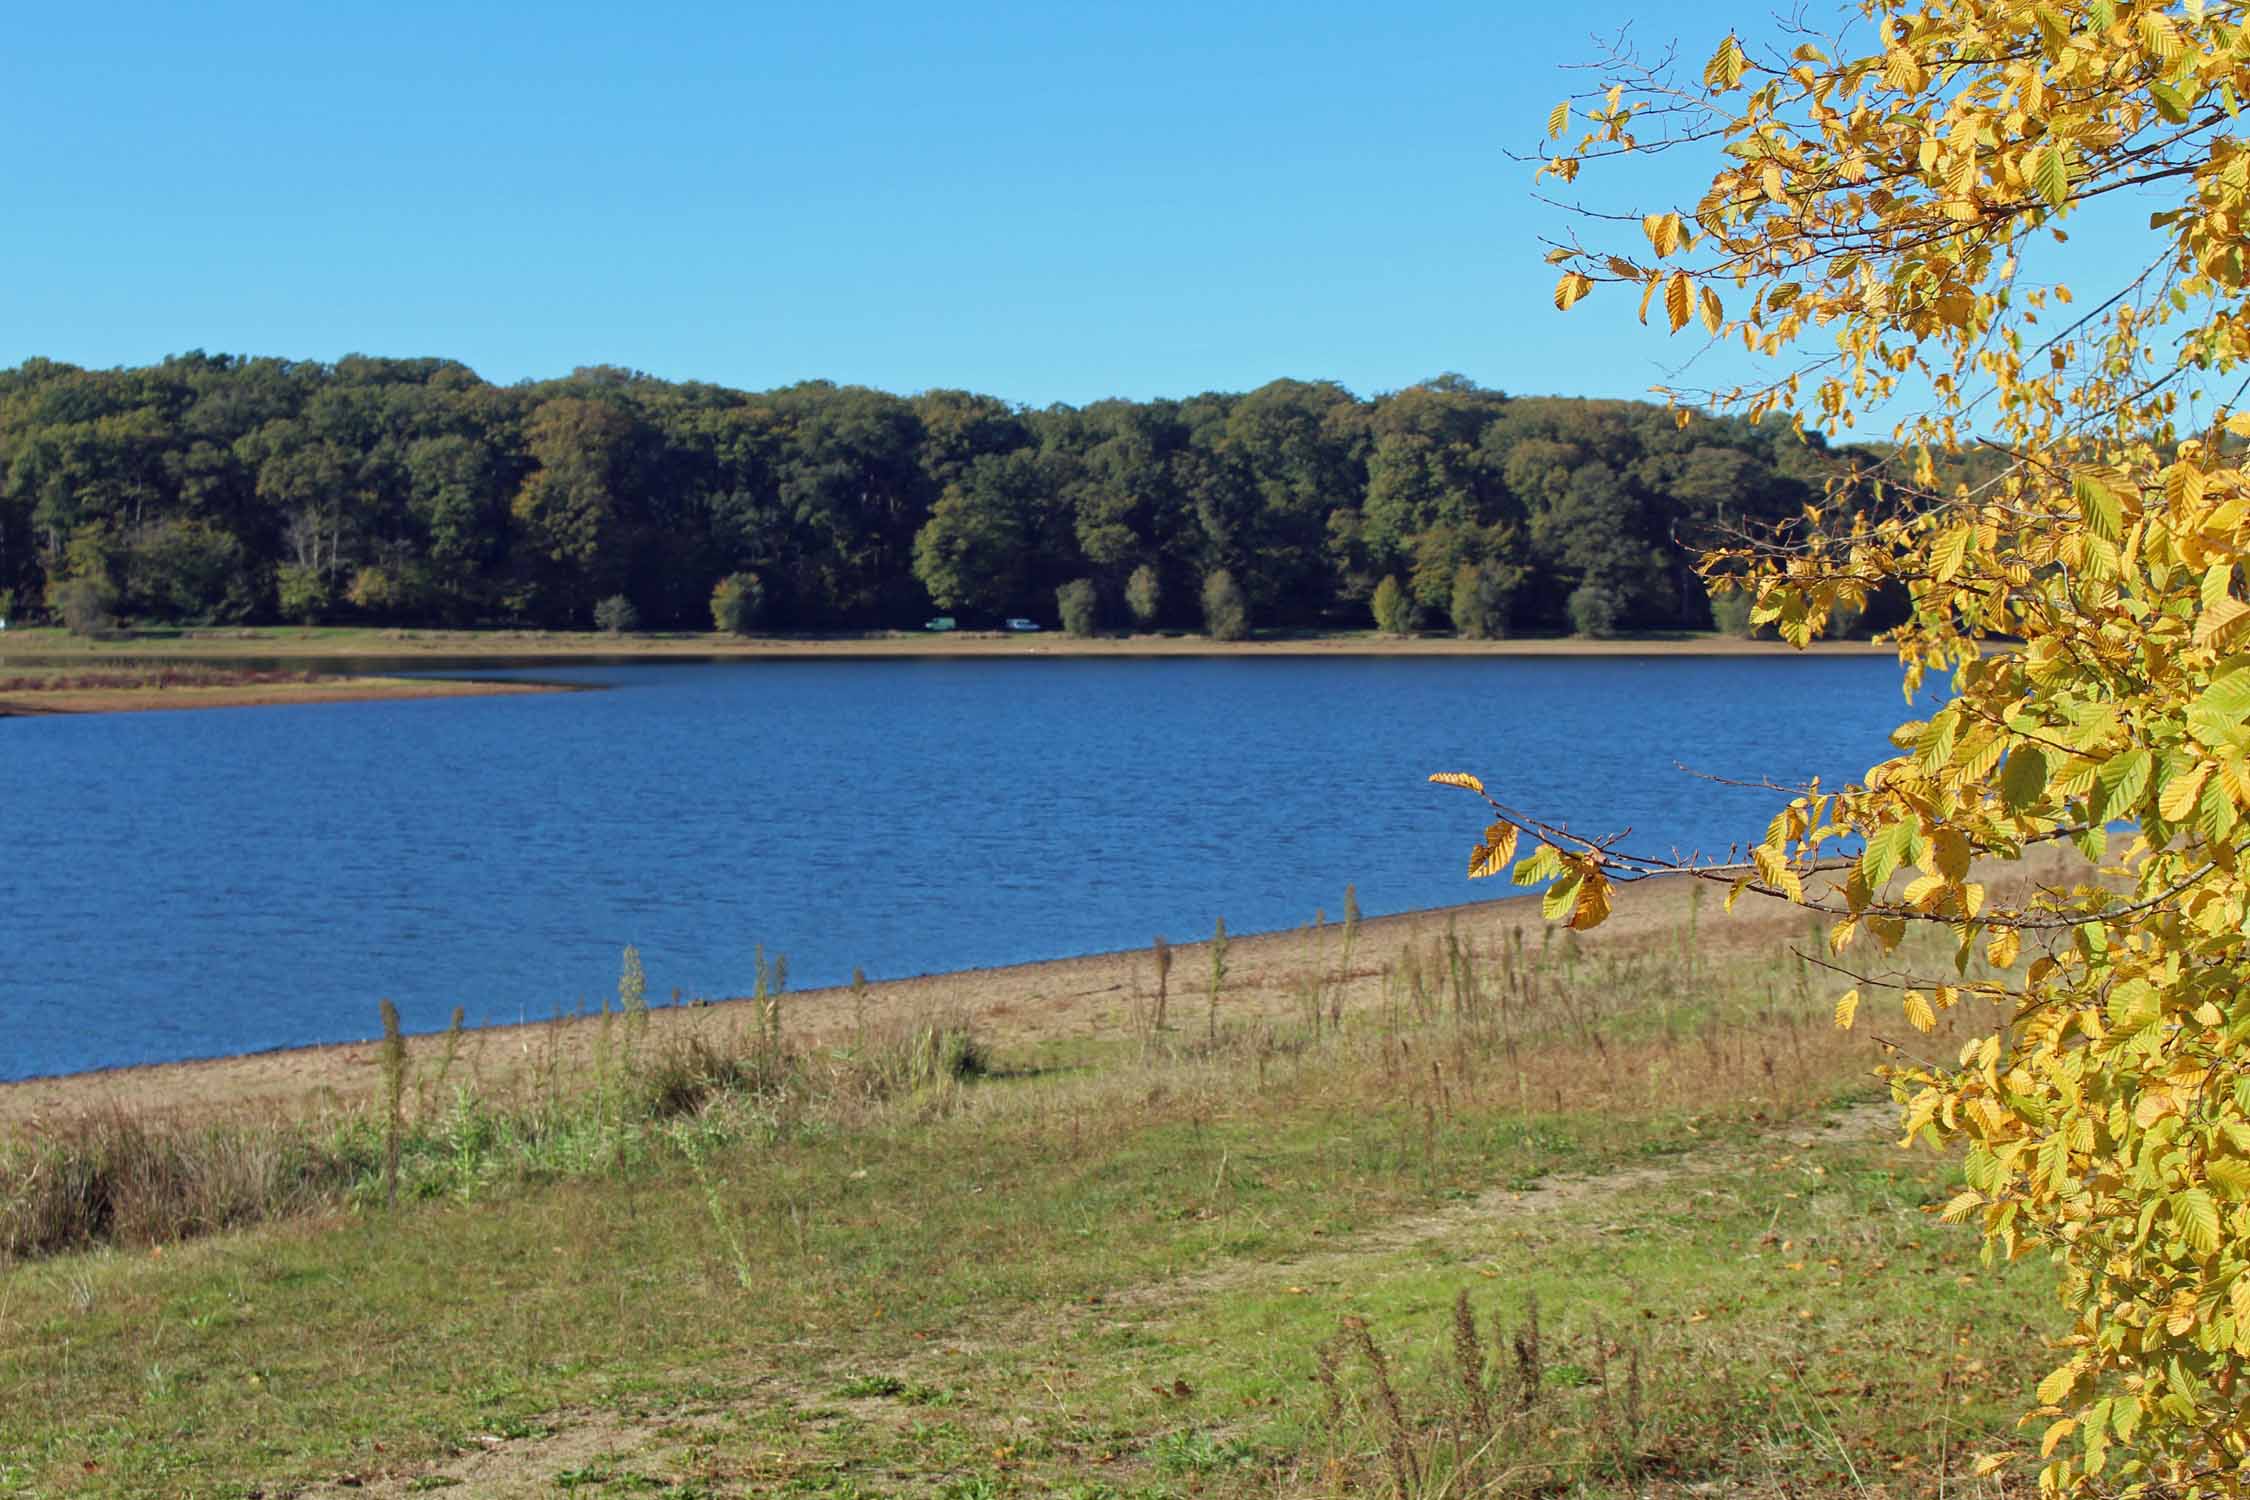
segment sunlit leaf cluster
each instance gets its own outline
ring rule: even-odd
[[[1911,608],[1893,633],[1911,698],[1928,678],[1950,685],[1939,707],[1894,732],[1896,752],[1853,785],[1797,787],[1756,843],[1716,858],[1683,858],[1547,823],[1456,772],[1492,809],[1470,873],[1548,882],[1546,912],[1581,928],[1602,920],[1615,883],[1680,872],[1827,914],[1827,963],[1851,979],[1834,1012],[1840,1026],[1901,1017],[1888,1068],[1908,1138],[1964,1151],[1965,1185],[1942,1215],[1980,1228],[1994,1256],[2050,1255],[2076,1326],[2027,1404],[2022,1452],[1990,1455],[1986,1471],[2032,1461],[2052,1492],[2238,1495],[2250,1489],[2250,579],[2250,472],[2245,471],[2250,209],[2250,38],[2243,4],[2092,0],[1864,0],[1827,35],[1796,25],[1774,43],[1727,36],[1695,73],[1613,55],[1598,86],[1550,114],[1543,178],[1574,191],[1608,158],[1703,150],[1694,203],[1589,217],[1620,244],[1558,243],[1560,308],[1617,285],[1676,334],[1693,326],[1777,361],[1772,380],[1707,396],[1756,415],[1834,430],[1902,392],[1926,397],[1887,471],[1847,480],[1790,526],[1740,538],[1703,559],[1709,582],[1754,593],[1754,619],[1801,646],[1842,606],[1886,594]],[[2034,272],[2077,215],[2120,204],[2146,225],[2138,259],[2080,298]],[[2006,869],[2035,845],[2065,841],[2087,856],[2084,878],[2033,889]],[[1960,1006],[1984,1007],[1988,1030],[1951,1056],[1918,1055],[1915,1038]],[[1957,962],[1937,975],[1903,969],[1897,949],[1915,925],[1948,933]],[[1977,489],[1937,483],[1946,460],[1972,444],[1998,448],[2006,464]]]

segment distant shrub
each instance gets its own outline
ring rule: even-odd
[[[1498,568],[1490,564],[1462,565],[1457,572],[1451,595],[1449,613],[1458,636],[1472,640],[1498,639],[1506,635],[1513,590]]]
[[[1125,601],[1137,626],[1146,629],[1154,623],[1161,605],[1162,591],[1160,577],[1153,565],[1144,563],[1137,567],[1130,576],[1125,587]]]
[[[106,581],[81,577],[68,579],[54,588],[51,598],[51,606],[71,633],[81,635],[99,634],[115,627],[116,592]]]
[[[1712,596],[1710,606],[1714,627],[1719,633],[1746,639],[1757,633],[1749,621],[1754,606],[1754,596],[1746,591],[1735,590]]]
[[[1099,624],[1099,592],[1091,579],[1079,578],[1063,585],[1056,592],[1058,610],[1063,630],[1072,636],[1089,637],[1097,633]]]
[[[766,610],[765,587],[756,575],[748,572],[735,572],[721,579],[714,589],[710,603],[714,627],[718,632],[739,635],[749,634],[764,621]]]
[[[317,568],[284,564],[276,571],[277,599],[280,612],[284,617],[302,624],[316,624],[327,618],[335,607],[334,588]]]
[[[355,609],[366,614],[387,617],[412,617],[430,608],[436,592],[424,568],[409,564],[404,567],[369,565],[356,570],[344,596]]]
[[[637,609],[628,597],[620,594],[610,596],[600,601],[594,608],[594,622],[597,628],[611,635],[617,635],[635,630],[640,623]]]
[[[1241,588],[1228,570],[1218,569],[1206,578],[1202,592],[1202,606],[1208,634],[1215,640],[1233,641],[1246,639],[1250,633],[1247,601]]]
[[[1842,638],[1856,633],[1865,613],[1865,604],[1856,604],[1840,598],[1831,609],[1829,621],[1823,635],[1829,638]]]
[[[1419,606],[1401,585],[1395,576],[1385,576],[1372,595],[1371,606],[1377,629],[1386,635],[1403,636],[1413,633],[1418,626]]]
[[[1602,639],[1615,636],[1619,631],[1624,615],[1623,601],[1618,590],[1606,583],[1590,579],[1571,593],[1567,602],[1567,612],[1574,633],[1589,638]]]

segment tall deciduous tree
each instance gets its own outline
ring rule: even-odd
[[[2076,1327],[2027,1404],[2044,1489],[2155,1496],[2240,1495],[2250,1488],[2250,603],[2250,489],[2241,367],[2250,355],[2250,145],[2236,119],[2250,88],[2250,36],[2236,4],[2135,0],[1866,0],[1850,29],[1755,46],[1729,35],[1695,79],[1675,81],[1613,57],[1608,86],[1553,110],[1548,175],[1571,184],[1602,158],[1703,145],[1717,152],[1692,207],[1654,206],[1632,244],[1557,245],[1559,308],[1611,287],[1676,334],[1692,327],[1784,362],[1773,378],[1723,395],[1751,415],[1843,425],[1910,382],[1932,396],[1879,468],[1840,479],[1788,528],[1753,530],[1706,557],[1707,576],[1752,590],[1752,618],[1800,646],[1879,591],[1896,591],[1911,611],[1893,634],[1909,689],[1944,673],[1951,695],[1893,736],[1901,751],[1852,785],[1802,787],[1742,863],[1692,864],[1693,874],[1827,914],[1829,960],[1864,976],[1836,1002],[1839,1026],[1879,999],[1923,1033],[1950,1007],[1981,1007],[1990,1029],[1952,1059],[1892,1057],[1908,1137],[1965,1147],[1964,1184],[1942,1216],[1979,1225],[1994,1253],[2051,1257]],[[1546,911],[1583,929],[1604,919],[1615,883],[1677,866],[1566,832],[1486,792],[1496,816],[1472,857],[1472,874],[1514,865],[1519,883],[1547,882]],[[2148,239],[2089,296],[2039,278],[2040,253],[2084,205],[2132,191]],[[2065,838],[2102,863],[2103,876],[2017,898],[1977,864]],[[1948,932],[1961,961],[1946,973],[1900,974],[1893,950],[1916,924]],[[2003,459],[1971,483],[1959,455],[1975,432]],[[1979,953],[2000,977],[1964,978]]]

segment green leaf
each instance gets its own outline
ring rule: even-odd
[[[2020,814],[2037,806],[2044,799],[2049,773],[2046,754],[2040,747],[2033,745],[2018,745],[2009,752],[2002,770],[2000,786],[2003,805],[2011,812]]]
[[[1860,859],[1859,866],[1872,897],[1879,897],[1884,886],[1904,861],[1918,831],[1912,823],[1901,822],[1882,829],[1869,839]]]
[[[2192,814],[2192,826],[2208,843],[2218,843],[2226,839],[2233,831],[2238,819],[2238,811],[2229,795],[2222,776],[2214,775],[2205,780]]]
[[[1932,718],[1915,743],[1917,761],[1925,767],[1933,770],[1944,766],[1950,761],[1955,744],[1958,714],[1950,708]]]
[[[2188,101],[2174,88],[2164,82],[2152,82],[2149,92],[2158,109],[2159,114],[2168,122],[2176,124],[2185,123],[2190,115]]]
[[[2250,1196],[2250,1163],[2236,1157],[2220,1157],[2207,1160],[2205,1167],[2205,1178],[2231,1198]]]
[[[2049,142],[2038,150],[2033,163],[2033,182],[2040,194],[2052,206],[2059,207],[2068,199],[2069,179],[2067,164],[2061,150],[2056,144]]]
[[[1557,880],[1549,886],[1542,898],[1542,915],[1549,920],[1559,920],[1570,914],[1575,908],[1582,879],[1575,871]]]
[[[2144,979],[2136,978],[2122,982],[2113,988],[2106,1006],[2107,1018],[2113,1030],[2128,1034],[2157,1025],[2162,1019],[2162,997],[2156,987]]]
[[[1516,886],[1532,886],[1561,872],[1562,865],[1558,852],[1551,846],[1543,844],[1519,861],[1511,879]]]
[[[2250,668],[2236,668],[2214,679],[2197,698],[2189,711],[2209,715],[2213,718],[2231,722],[2240,722],[2250,711]]]
[[[1930,550],[1930,563],[1933,576],[1940,582],[1950,581],[1959,573],[1966,560],[1975,537],[1975,526],[1962,523],[1951,528],[1938,537]]]
[[[2106,819],[2119,817],[2139,803],[2148,786],[2153,762],[2147,749],[2134,748],[2113,756],[2101,765],[2096,776],[2096,783],[2101,792],[2100,816]]]
[[[2220,1226],[2218,1208],[2209,1193],[2201,1188],[2190,1188],[2174,1197],[2171,1203],[2172,1215],[2185,1241],[2198,1253],[2208,1253],[2217,1247]]]
[[[2122,536],[2122,506],[2115,494],[2104,484],[2087,473],[2082,472],[2073,477],[2073,495],[2085,523],[2091,532],[2104,540],[2114,543]]]

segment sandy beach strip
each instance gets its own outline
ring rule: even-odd
[[[299,682],[202,685],[62,688],[11,692],[0,689],[0,718],[51,715],[313,705],[352,702],[434,699],[563,691],[570,689],[542,683],[346,676]]]
[[[1154,998],[1155,970],[1151,948],[872,981],[858,1001],[843,987],[791,992],[782,1000],[783,1023],[792,1036],[813,1043],[843,1041],[860,1018],[879,1022],[942,1013],[964,1016],[984,1037],[1002,1046],[1130,1036]],[[371,1039],[217,1059],[148,1065],[0,1084],[0,1132],[16,1132],[90,1111],[118,1108],[192,1118],[247,1112],[309,1115],[363,1104],[379,1087],[378,1048]],[[1808,941],[1818,917],[1776,901],[1746,896],[1731,915],[1722,913],[1723,886],[1668,876],[1625,887],[1604,927],[1576,939],[1587,956],[1678,947],[1693,922],[1699,956],[1713,960],[1785,954]],[[1541,918],[1537,895],[1520,895],[1363,920],[1345,983],[1346,1009],[1356,1013],[1384,1001],[1384,976],[1410,949],[1434,959],[1449,929],[1481,959],[1495,960],[1504,944],[1572,941]],[[1339,912],[1321,926],[1231,937],[1219,1007],[1220,1024],[1297,1015],[1309,981],[1337,982],[1343,957]],[[575,1015],[465,1031],[451,1078],[484,1090],[522,1088],[553,1069],[565,1077],[590,1066],[600,1029],[598,1016]],[[647,1045],[659,1047],[698,1035],[731,1040],[755,1024],[755,1006],[738,999],[656,1006]],[[1175,1027],[1206,1025],[1210,964],[1208,941],[1173,943],[1169,1011]],[[2018,865],[1985,873],[2006,887],[2082,879],[2087,867],[2068,850],[2047,846]],[[417,1076],[430,1078],[446,1045],[440,1035],[410,1040]],[[650,974],[652,993],[667,994],[661,973]]]
[[[479,630],[248,628],[93,641],[50,629],[12,631],[0,638],[0,658],[48,661],[165,658],[220,660],[239,658],[472,658],[491,662],[635,658],[766,658],[1205,657],[1638,657],[1895,656],[1894,647],[1869,641],[1820,641],[1800,652],[1779,642],[1700,633],[1597,640],[1574,637],[1533,637],[1473,642],[1448,636],[1392,638],[1370,632],[1284,634],[1231,643],[1180,633],[1070,637],[1059,632],[909,631],[745,637],[698,632],[667,632],[611,636],[589,632],[492,629]]]

